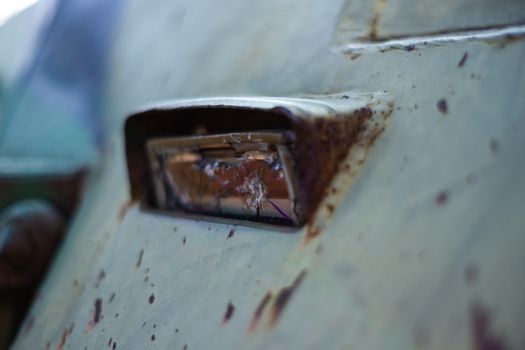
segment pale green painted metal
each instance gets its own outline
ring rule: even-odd
[[[34,322],[29,332],[21,332],[13,349],[56,348],[71,325],[75,325],[65,344],[73,349],[106,349],[111,338],[118,349],[208,349],[286,349],[479,349],[472,331],[473,306],[491,312],[490,334],[504,338],[508,349],[520,349],[525,343],[525,273],[524,161],[525,137],[525,42],[519,40],[461,41],[429,46],[417,45],[412,50],[362,51],[346,54],[334,49],[334,36],[345,1],[323,1],[136,1],[129,2],[114,50],[107,115],[112,135],[111,150],[90,178],[83,204],[31,311]],[[337,208],[316,239],[304,244],[304,232],[295,235],[235,226],[235,236],[227,238],[232,226],[172,218],[141,212],[135,203],[119,221],[128,191],[122,144],[122,118],[139,105],[162,99],[234,95],[292,96],[347,91],[387,91],[396,102],[389,124],[368,155],[362,170],[356,174],[341,173],[336,183],[350,188],[341,191]],[[268,326],[273,300],[253,333],[247,333],[252,317],[264,294],[289,286],[302,270],[308,271],[275,326]],[[102,320],[88,332],[96,298],[102,298]],[[236,306],[232,318],[224,325],[222,321],[228,302]],[[447,101],[447,114],[441,113],[436,106],[441,98]],[[461,68],[458,64],[467,51],[469,56]],[[96,288],[101,269],[106,273]],[[136,266],[143,249],[141,265]]]

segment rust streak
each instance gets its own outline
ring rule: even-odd
[[[74,326],[74,322],[70,327],[65,329],[63,332],[61,339],[58,345],[57,346],[56,350],[63,350],[67,341],[67,340],[72,333]]]
[[[136,264],[136,265],[137,270],[140,266],[141,265],[144,253],[144,249],[141,249],[140,253],[139,251],[139,256],[137,261]]]
[[[457,67],[460,68],[464,66],[467,60],[468,56],[468,52],[465,52],[460,61],[458,62]]]
[[[248,329],[248,333],[251,333],[256,327],[266,307],[270,301],[272,297],[272,293],[271,291],[267,291],[267,292],[262,299],[256,309],[253,315]]]
[[[100,285],[102,281],[106,276],[106,274],[104,270],[102,268],[97,276],[97,278],[95,284],[95,288],[98,288]]]
[[[373,11],[373,15],[370,24],[369,31],[368,36],[369,34],[369,39],[373,41],[378,39],[379,37],[378,30],[379,32],[379,23],[382,15],[386,6],[386,0],[377,0],[374,6]]]
[[[281,316],[290,299],[296,290],[302,282],[306,274],[304,269],[296,278],[293,283],[289,286],[282,288],[277,295],[274,301],[271,314],[269,325],[274,327]]]
[[[230,320],[233,315],[235,310],[235,306],[230,302],[229,302],[226,309],[225,313],[222,320],[222,325],[224,325]]]
[[[94,309],[92,318],[88,324],[87,330],[88,332],[94,328],[100,321],[101,320],[102,308],[102,300],[101,298],[97,298],[94,303]]]

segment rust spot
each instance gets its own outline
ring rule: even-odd
[[[233,315],[235,310],[235,306],[230,302],[229,302],[226,309],[225,313],[222,320],[222,325],[226,324],[231,318]]]
[[[141,265],[144,253],[144,249],[141,249],[140,253],[139,251],[139,256],[137,261],[136,264],[136,265],[137,270],[140,266]]]
[[[116,295],[116,294],[114,291],[110,296],[108,303],[111,303],[114,299]]]
[[[444,99],[440,99],[437,103],[437,108],[439,111],[440,112],[445,115],[448,113],[448,108],[447,101]]]
[[[467,60],[468,56],[468,52],[465,52],[464,54],[458,63],[457,66],[459,68],[463,67],[465,63]]]
[[[497,154],[499,151],[499,142],[495,139],[491,139],[490,142],[490,148],[493,154]]]
[[[448,193],[445,191],[441,191],[441,192],[437,194],[435,199],[436,205],[441,206],[445,205],[447,203],[448,199]]]
[[[282,288],[276,296],[272,309],[270,320],[270,326],[274,326],[277,322],[293,294],[302,282],[306,274],[304,269],[296,278],[292,284],[292,285]]]
[[[100,285],[103,279],[105,278],[106,274],[104,270],[102,268],[97,276],[97,278],[95,284],[95,288],[98,288]]]
[[[352,60],[355,60],[361,56],[361,53],[356,53],[350,56],[351,61]],[[347,97],[348,99],[348,96]]]
[[[233,237],[235,232],[235,230],[233,229],[231,229],[227,237],[228,239]]]
[[[471,285],[478,281],[479,274],[479,270],[476,264],[470,263],[465,267],[464,272],[464,278],[467,285]]]
[[[149,298],[148,297],[149,304],[153,304],[155,300],[155,298],[154,294],[151,294]]]
[[[504,350],[508,348],[504,339],[503,336],[495,334],[491,329],[491,313],[479,302],[475,302],[471,304],[470,311],[470,315],[471,331],[474,349],[477,350]]]
[[[267,292],[262,299],[254,312],[248,330],[249,334],[250,333],[254,330],[258,323],[266,307],[270,301],[272,296],[272,292],[271,291],[267,291]]]

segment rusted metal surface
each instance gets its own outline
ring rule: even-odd
[[[322,200],[329,191],[329,185],[352,147],[368,138],[370,144],[383,129],[386,117],[392,112],[393,103],[386,93],[361,94],[351,93],[342,93],[337,95],[313,96],[309,98],[266,98],[256,97],[203,99],[180,101],[159,105],[130,116],[126,124],[126,141],[128,169],[131,179],[131,191],[135,199],[145,201],[147,206],[173,212],[182,211],[236,218],[245,214],[245,219],[274,223],[301,226],[306,222],[311,222]],[[194,173],[186,177],[173,173],[173,160],[181,154],[181,147],[189,147],[194,144],[212,145],[217,143],[247,150],[248,141],[254,148],[265,140],[273,144],[278,144],[280,164],[276,171],[282,173],[281,182],[287,191],[287,199],[272,198],[272,194],[268,193],[270,177],[261,183],[265,191],[257,191],[259,187],[251,185],[246,166],[246,157],[242,155],[233,170],[216,178],[214,170],[211,177],[205,166],[190,165],[183,168]],[[237,197],[245,197],[244,202],[254,202],[253,197],[270,207],[247,215],[233,200]],[[217,120],[223,116],[243,118],[246,126],[240,126],[237,119],[226,119],[217,127]],[[217,158],[211,161],[222,169],[231,166]],[[203,203],[202,198],[211,194],[215,201]],[[271,201],[280,200],[281,210]],[[259,130],[272,130],[273,134],[264,134]],[[170,170],[166,170],[164,163],[172,164]],[[268,168],[268,164],[261,160],[264,168]],[[204,182],[199,188],[193,184]],[[220,134],[228,129],[230,134]],[[241,188],[242,193],[237,193],[237,188]],[[199,171],[204,179],[199,179]]]
[[[174,3],[138,0],[129,2],[115,47],[106,114],[114,140],[101,168],[89,178],[85,200],[56,262],[30,312],[31,330],[19,334],[14,349],[41,348],[111,348],[242,349],[348,349],[523,349],[525,277],[521,269],[525,263],[523,200],[525,193],[523,151],[525,147],[525,69],[525,42],[519,37],[500,36],[496,43],[480,38],[461,37],[435,45],[415,45],[402,50],[361,50],[358,55],[333,48],[345,1],[229,1],[218,3],[204,0]],[[130,207],[121,128],[125,116],[138,105],[162,99],[250,95],[299,96],[347,91],[386,91],[396,101],[386,127],[351,149],[316,212],[316,225],[307,225],[295,236],[265,228],[252,228],[163,216],[141,211],[137,202]],[[90,329],[86,328],[94,318],[100,298],[100,321]],[[230,302],[236,309],[223,324]],[[285,302],[275,322],[271,322],[284,298]],[[107,274],[96,287],[100,270]],[[317,233],[308,239],[310,227]]]

